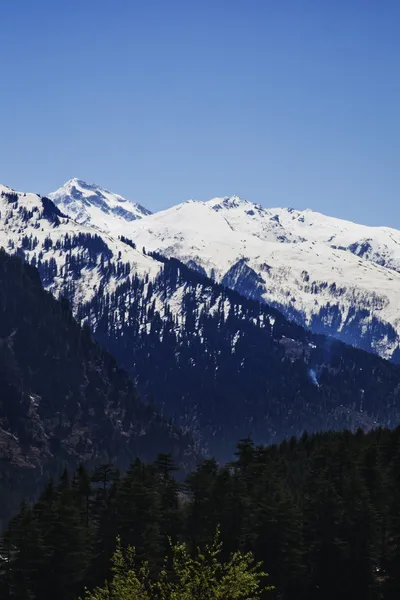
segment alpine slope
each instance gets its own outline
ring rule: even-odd
[[[90,186],[76,179],[68,182],[50,196],[62,211],[79,221],[105,232],[112,231],[133,240],[141,248],[175,258],[245,296],[278,308],[289,318],[317,333],[325,333],[388,359],[400,361],[400,231],[389,227],[371,227],[327,216],[308,209],[302,211],[289,208],[266,208],[235,196],[212,199],[204,202],[191,200],[154,214],[137,204],[105,191],[98,186]],[[129,206],[130,213],[115,212],[115,206]]]

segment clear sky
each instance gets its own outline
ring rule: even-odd
[[[307,207],[336,216],[370,224],[384,224],[400,228],[400,0],[2,0],[0,10],[0,182],[19,190],[49,193],[73,176],[93,182],[157,210],[191,198],[206,200],[213,196],[236,194],[267,206]]]

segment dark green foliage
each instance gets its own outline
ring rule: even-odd
[[[42,197],[41,200],[43,208],[42,216],[50,222],[55,226],[58,226],[60,223],[59,217],[67,218],[58,208],[51,200],[45,197]]]
[[[193,460],[188,439],[155,412],[154,408],[141,402],[128,375],[118,367],[114,359],[91,339],[89,329],[80,327],[74,319],[67,298],[57,301],[48,293],[43,290],[38,271],[15,257],[9,257],[1,250],[0,258],[0,521],[14,512],[23,497],[33,498],[49,476],[60,474],[65,464],[73,468],[81,461],[93,464],[112,461],[125,469],[136,455],[150,459],[155,457],[158,450],[172,451],[180,462]],[[93,252],[106,252],[96,236],[86,241]],[[77,484],[89,494],[88,483],[81,472]]]
[[[251,552],[269,574],[268,583],[276,587],[271,597],[282,600],[324,600],[337,599],[389,600],[399,597],[399,503],[400,487],[399,468],[400,428],[395,430],[377,429],[369,433],[331,432],[303,437],[269,447],[255,446],[249,438],[239,443],[234,462],[222,467],[213,460],[207,460],[188,477],[184,489],[173,478],[175,466],[170,456],[163,454],[151,465],[136,459],[122,478],[106,463],[91,476],[80,466],[72,478],[65,472],[57,486],[50,482],[32,508],[23,503],[18,515],[11,521],[1,544],[0,583],[1,597],[17,600],[76,600],[85,587],[94,588],[110,576],[111,560],[119,536],[124,547],[135,545],[135,560],[138,567],[148,560],[151,579],[159,578],[163,558],[172,545],[165,542],[168,536],[173,544],[185,542],[192,552],[211,543],[218,528],[223,545],[222,561],[236,551]]]
[[[136,249],[136,245],[131,239],[126,237],[127,236],[121,235],[119,237],[120,240],[134,249]]]
[[[3,192],[1,193],[2,197],[5,197],[10,204],[17,204],[18,202],[18,194],[15,192]]]

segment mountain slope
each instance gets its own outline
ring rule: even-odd
[[[23,253],[27,261],[37,265],[45,286],[55,295],[66,295],[80,321],[89,324],[99,342],[115,355],[119,364],[126,369],[135,381],[144,397],[159,406],[162,412],[195,437],[198,446],[224,460],[230,459],[238,438],[251,434],[259,442],[267,443],[300,433],[306,428],[313,431],[330,428],[359,427],[369,428],[377,424],[393,426],[399,422],[400,369],[375,356],[313,334],[285,318],[278,310],[263,303],[245,298],[210,279],[174,259],[142,252],[135,248],[135,237],[128,237],[127,232],[119,239],[96,229],[81,225],[63,215],[49,199],[3,190],[0,200],[0,241],[14,252]],[[219,212],[202,203],[189,203],[175,209],[181,224],[196,210],[198,228],[192,227],[192,242],[199,245],[207,239],[207,233],[217,222],[213,236],[220,235],[221,257],[229,264],[223,253],[227,240],[236,241],[240,236]],[[252,286],[256,291],[261,279],[242,257],[239,267],[242,271],[236,284]],[[304,242],[268,242],[278,247],[299,246]],[[200,228],[204,214],[210,220],[206,231]],[[146,217],[137,223],[156,222],[152,217]],[[253,236],[248,236],[259,244],[268,243]],[[214,249],[203,246],[204,255]],[[164,226],[163,215],[156,215]],[[230,269],[232,278],[237,264]],[[164,243],[173,239],[169,234]]]
[[[270,209],[270,213],[276,218],[285,230],[304,238],[311,242],[321,243],[332,248],[350,252],[369,261],[400,272],[400,231],[387,227],[374,227],[362,225],[340,219],[329,217],[311,210],[298,211],[293,209]]]
[[[65,183],[62,187],[49,195],[49,198],[59,207],[61,211],[68,214],[81,224],[94,226],[104,231],[117,231],[121,224],[143,218],[151,212],[139,204],[127,200],[123,197],[108,191],[95,184],[89,184],[76,178],[73,178]]]
[[[98,340],[112,351],[121,365],[131,373],[142,393],[156,402],[166,415],[173,417],[181,427],[186,428],[220,459],[229,461],[237,439],[251,434],[257,442],[272,442],[308,431],[362,427],[367,429],[379,424],[392,426],[400,422],[400,368],[382,359],[323,336],[315,335],[288,321],[277,310],[244,298],[197,273],[175,259],[165,259],[164,268],[147,289],[138,278],[115,288],[111,306],[107,297],[96,297],[92,302],[80,307],[79,317],[88,319]],[[163,319],[155,309],[164,297]],[[139,325],[144,322],[149,323],[146,329]]]
[[[125,468],[136,455],[153,456],[159,451],[172,451],[182,463],[194,459],[189,440],[154,412],[154,408],[141,402],[127,374],[119,369],[115,360],[92,340],[88,328],[82,329],[74,319],[66,301],[59,302],[43,290],[38,271],[29,265],[24,265],[18,257],[11,257],[0,251],[0,370],[1,389],[0,402],[0,520],[12,510],[23,495],[31,495],[47,476],[63,467],[64,462],[72,466],[80,462],[111,461]]]
[[[369,228],[325,217],[311,211],[298,212],[284,209],[269,210],[234,197],[202,202],[190,201],[123,227],[124,235],[130,235],[138,245],[180,260],[244,295],[277,307],[287,316],[317,332],[329,333],[348,343],[379,354],[384,357],[396,359],[400,341],[400,305],[398,298],[400,287],[400,233],[388,228]]]
[[[99,231],[93,227],[82,225],[63,213],[48,198],[42,198],[35,194],[25,194],[0,185],[0,244],[10,253],[17,252],[38,268],[45,286],[57,297],[60,292],[73,301],[74,306],[81,302],[90,300],[99,290],[106,280],[109,291],[119,282],[129,277],[130,270],[143,276],[154,276],[162,266],[135,248],[133,244],[125,243],[110,234]],[[106,276],[99,276],[99,267],[107,270]]]

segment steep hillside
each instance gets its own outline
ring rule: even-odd
[[[116,225],[110,217],[107,206],[103,212],[94,199],[91,209],[93,215],[87,222],[105,231],[111,229],[135,241],[137,245],[178,259],[245,296],[275,306],[291,319],[315,332],[329,334],[346,342],[394,361],[400,361],[400,305],[398,298],[400,287],[400,232],[386,227],[369,227],[325,216],[310,210],[300,211],[292,209],[268,209],[234,196],[202,202],[189,201],[166,210],[131,222],[121,218]],[[57,192],[52,196],[62,209],[73,216],[86,211],[90,196],[83,201],[66,184],[61,195]]]
[[[357,226],[308,211],[298,214],[289,210],[269,210],[235,197],[215,200],[203,203],[191,201],[150,216],[125,228],[136,241],[138,245],[180,259],[192,267],[196,267],[214,279],[250,298],[254,298],[279,308],[287,316],[317,332],[328,333],[346,342],[389,358],[397,359],[400,339],[400,305],[398,298],[400,287],[400,233],[386,228],[372,228]]]
[[[57,471],[66,463],[72,466],[80,462],[113,461],[125,468],[135,456],[154,457],[158,451],[172,451],[183,465],[194,458],[189,440],[158,415],[153,408],[142,403],[127,374],[119,369],[115,360],[92,340],[89,329],[80,327],[74,319],[66,300],[59,302],[43,289],[38,272],[35,268],[23,264],[19,257],[11,257],[0,251],[0,379],[1,383],[0,406],[0,520],[11,511],[25,494],[31,495],[49,474]]]
[[[273,442],[307,431],[361,427],[368,429],[378,424],[393,426],[400,422],[400,368],[377,357],[323,336],[316,335],[285,319],[280,312],[257,302],[247,300],[190,269],[175,259],[165,260],[164,269],[147,288],[138,277],[119,286],[111,296],[97,297],[79,309],[80,318],[88,320],[98,340],[109,348],[123,367],[131,373],[143,394],[157,403],[166,415],[173,417],[180,426],[189,430],[210,451],[220,459],[228,460],[231,456],[237,439],[251,434],[257,442]],[[156,309],[164,298],[163,318]]]
[[[217,455],[218,459],[229,459],[238,438],[251,434],[259,441],[266,443],[309,430],[361,426],[368,429],[377,423],[390,426],[399,423],[400,369],[379,358],[309,332],[293,322],[289,322],[278,310],[228,290],[205,276],[205,269],[187,259],[193,270],[176,260],[136,249],[137,239],[124,233],[117,238],[69,219],[48,199],[4,190],[1,199],[0,241],[12,251],[24,254],[26,260],[38,266],[44,285],[55,295],[66,295],[80,320],[88,323],[102,345],[112,352],[137,383],[143,396],[158,405],[164,414],[195,436],[198,446]],[[180,224],[196,210],[199,226],[204,212],[211,218],[205,231],[192,225],[191,238],[193,242],[210,232],[222,242],[233,229],[219,213],[200,203],[191,203],[175,210],[181,214]],[[260,278],[241,260],[244,276],[237,284],[256,286]],[[269,242],[280,248],[299,246],[302,242]],[[224,228],[216,227],[213,233],[214,216],[226,223]],[[161,213],[140,221],[152,220],[163,219]],[[226,257],[221,246],[220,259]],[[279,227],[275,237],[282,236]]]
[[[25,194],[0,185],[0,244],[10,253],[17,253],[38,268],[45,287],[57,297],[61,292],[73,301],[74,307],[77,303],[89,300],[106,286],[108,290],[128,277],[131,271],[143,277],[154,277],[161,267],[160,263],[146,256],[136,248],[134,243],[123,242],[109,234],[92,227],[83,225],[61,212],[49,199],[33,194]],[[99,275],[99,267],[103,273]]]

